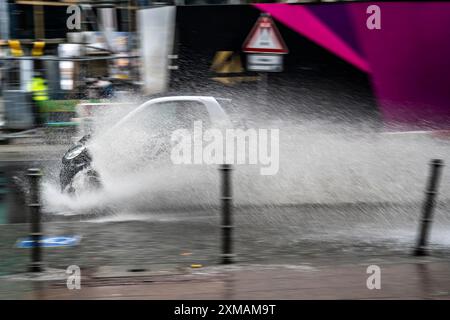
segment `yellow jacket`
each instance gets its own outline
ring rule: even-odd
[[[47,94],[48,88],[46,84],[44,79],[40,77],[33,77],[33,78],[31,82],[30,89],[33,93],[33,100],[38,101],[43,101],[48,100],[48,96]]]

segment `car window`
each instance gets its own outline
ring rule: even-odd
[[[108,141],[114,141],[114,148],[116,148],[116,154],[120,154],[119,158],[128,159],[129,155],[132,154],[134,163],[138,163],[159,155],[170,149],[172,135],[175,130],[180,129],[186,129],[192,133],[195,121],[202,121],[203,131],[212,126],[208,110],[204,104],[193,101],[169,101],[148,105],[132,114],[121,122],[111,131]]]
[[[194,101],[171,101],[169,102],[163,102],[154,104],[142,110],[134,115],[133,119],[130,119],[135,127],[150,133],[169,133],[179,129],[193,130],[195,120],[196,121],[202,121],[203,129],[209,128],[211,125],[209,114],[204,104]]]

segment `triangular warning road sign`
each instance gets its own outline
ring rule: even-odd
[[[286,54],[288,53],[288,49],[281,36],[275,24],[270,16],[265,14],[260,16],[256,23],[247,37],[243,45],[243,51],[253,53],[263,53]]]

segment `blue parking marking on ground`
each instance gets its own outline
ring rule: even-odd
[[[77,245],[80,241],[82,237],[74,235],[76,236],[45,236],[41,238],[37,244],[41,247],[68,247]],[[36,243],[29,237],[24,238],[17,239],[16,246],[19,248],[31,248],[36,246]]]

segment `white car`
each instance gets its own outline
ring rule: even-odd
[[[97,187],[101,185],[101,178],[91,165],[92,161],[92,153],[89,151],[93,144],[109,144],[101,146],[110,152],[112,161],[120,161],[127,154],[133,153],[134,164],[141,165],[143,161],[151,161],[167,151],[167,146],[170,142],[170,137],[174,130],[183,129],[192,130],[196,121],[202,121],[203,129],[214,128],[223,130],[232,127],[230,119],[219,102],[230,101],[226,99],[218,99],[208,96],[172,96],[152,99],[140,105],[104,132],[95,132],[95,139],[91,139],[90,135],[85,136],[81,139],[65,153],[62,159],[62,168],[60,174],[60,185],[62,190],[71,193],[76,190],[73,183],[79,173],[84,176],[89,185]],[[115,147],[119,144],[120,148]],[[126,171],[127,167],[122,169]],[[131,164],[123,164],[129,166]]]

